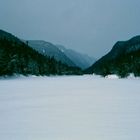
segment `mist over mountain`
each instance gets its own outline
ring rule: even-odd
[[[78,52],[71,49],[68,49],[61,45],[57,45],[58,48],[69,58],[73,61],[76,65],[77,66],[83,69],[85,69],[92,65],[96,60],[94,57],[91,57],[86,54],[83,54]]]
[[[72,62],[70,58],[69,58],[61,51],[60,50],[60,49],[56,47],[56,46],[49,42],[38,40],[29,40],[28,43],[28,45],[37,51],[45,56],[54,57],[57,61],[61,61],[63,63],[68,65],[69,66],[77,66],[73,63],[75,62]]]
[[[85,71],[87,73],[93,73],[105,76],[111,74],[116,74],[120,76],[121,77],[125,77],[129,75],[130,73],[134,73],[135,76],[140,76],[140,36],[137,36],[127,41],[118,41],[113,47],[111,51],[100,59],[94,64]]]
[[[43,55],[51,57],[54,57],[57,61],[61,61],[63,64],[67,64],[69,66],[74,66],[78,67],[82,69],[85,69],[92,65],[95,60],[94,58],[87,56],[89,55],[83,54],[82,54],[73,50],[65,48],[64,46],[60,45],[55,45],[49,42],[48,42],[41,40],[28,40],[28,45]]]

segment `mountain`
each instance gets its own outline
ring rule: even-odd
[[[73,50],[69,49],[67,49],[63,46],[61,45],[57,45],[57,46],[67,57],[73,61],[76,65],[77,66],[83,69],[85,69],[92,65],[95,61],[95,58],[89,57],[88,55],[84,54],[82,54]]]
[[[95,63],[92,66],[85,70],[85,73],[89,73],[89,74],[93,73],[105,76],[111,74],[116,74],[120,76],[121,77],[125,77],[129,75],[130,73],[134,73],[135,76],[140,76],[140,36],[136,36],[127,41],[118,41],[114,46],[110,52],[106,55],[104,56]]]
[[[61,63],[57,61],[53,58],[48,57],[41,54],[30,47],[19,39],[13,35],[9,33],[2,30],[0,30],[0,76],[17,74],[30,75],[28,74],[35,75],[41,75],[60,74],[82,74],[81,70],[79,68],[75,67],[71,67]]]
[[[18,43],[22,43],[21,42],[17,37],[12,35],[12,34],[7,32],[0,29],[0,39],[4,38],[2,39],[6,38],[5,39],[14,41]]]
[[[60,49],[56,47],[56,46],[51,43],[45,41],[37,40],[29,40],[28,43],[28,45],[37,51],[45,56],[54,57],[57,61],[61,61],[63,63],[68,65],[69,66],[77,66],[73,63],[75,62],[70,61],[72,60],[70,59],[61,51],[60,50]]]
[[[87,55],[81,54],[75,51],[68,49],[67,50],[64,46],[60,45],[55,45],[49,42],[44,41],[40,40],[29,40],[27,41],[29,46],[37,51],[42,54],[46,56],[54,57],[57,61],[61,61],[63,63],[68,65],[69,66],[76,66],[82,69],[85,69],[93,64],[94,61],[95,63],[95,59],[90,57]]]

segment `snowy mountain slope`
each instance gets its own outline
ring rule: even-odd
[[[87,56],[89,55],[83,54],[82,54],[71,49],[68,49],[61,45],[57,45],[58,48],[64,53],[65,53],[65,55],[71,59],[77,66],[83,69],[85,69],[92,65],[95,61],[95,58],[91,57]]]
[[[62,61],[61,62],[70,66],[76,66],[73,61],[70,60],[72,59],[70,59],[62,52],[54,45],[51,43],[45,41],[39,40],[28,40],[28,45],[39,52],[40,53],[46,56],[53,57],[58,61]]]

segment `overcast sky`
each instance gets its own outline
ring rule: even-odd
[[[61,44],[69,48],[77,50],[80,52],[86,53],[92,56],[96,57],[100,57],[110,50],[116,41],[121,40],[126,40],[136,35],[140,34],[140,0],[0,0],[0,28],[7,31],[12,33],[21,38],[26,39],[34,39],[45,40],[51,42],[55,44]]]

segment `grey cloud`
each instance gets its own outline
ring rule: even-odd
[[[101,56],[111,49],[111,48],[116,41],[121,40],[129,39],[133,36],[140,34],[140,30],[139,26],[140,22],[139,13],[139,9],[140,1],[136,0],[129,0],[125,1],[119,0],[83,0],[0,0],[0,17],[1,21],[0,24],[0,28],[4,29],[22,38],[29,39],[43,39],[51,42],[55,44],[61,44],[65,46],[96,57],[100,57]]]

